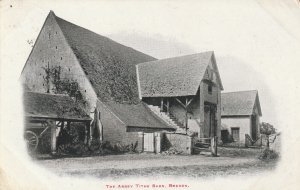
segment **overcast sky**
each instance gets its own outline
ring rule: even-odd
[[[249,0],[191,1],[185,3],[165,1],[139,2],[129,1],[125,3],[117,1],[108,2],[84,1],[15,1],[1,1],[0,13],[1,23],[1,53],[2,81],[2,93],[6,87],[13,91],[14,86],[5,84],[8,80],[12,81],[17,80],[31,50],[31,46],[26,40],[35,40],[49,11],[53,10],[57,16],[112,39],[157,58],[164,58],[211,50],[215,51],[216,58],[225,91],[258,90],[263,114],[262,120],[269,122],[281,129],[286,126],[285,115],[295,117],[296,113],[290,108],[291,102],[295,104],[300,102],[292,102],[296,96],[296,90],[299,86],[296,78],[297,74],[297,63],[300,63],[299,53],[300,47],[300,7],[296,0]]]

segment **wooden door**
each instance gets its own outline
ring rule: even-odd
[[[231,132],[234,141],[237,142],[240,140],[240,134],[239,133],[240,129],[238,128],[231,128],[231,130],[232,134]]]
[[[204,133],[204,137],[212,137],[217,135],[216,126],[216,105],[214,104],[206,103],[205,107],[204,108],[204,121],[205,125],[203,133]]]
[[[251,118],[251,138],[254,140],[256,140],[257,136],[257,128],[256,115],[252,115]]]
[[[210,137],[211,133],[211,119],[210,108],[209,106],[205,106],[204,119],[205,126],[204,127],[203,134],[204,132],[204,137],[206,138]]]
[[[154,133],[144,133],[144,151],[147,152],[154,152]]]

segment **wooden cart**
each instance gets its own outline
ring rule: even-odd
[[[24,137],[27,147],[27,149],[31,152],[32,152],[36,151],[40,143],[42,143],[43,138],[46,133],[50,127],[51,126],[47,125],[47,122],[42,120],[38,120],[40,121],[30,121],[30,123],[27,123],[26,128],[24,133]]]

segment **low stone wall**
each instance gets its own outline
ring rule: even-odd
[[[162,141],[161,143],[162,151],[165,151],[172,147],[181,152],[184,154],[192,154],[193,146],[192,139],[193,138],[189,136],[184,134],[166,133],[165,132],[162,136]]]

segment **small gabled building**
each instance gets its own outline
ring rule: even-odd
[[[184,133],[202,138],[209,138],[215,136],[220,136],[221,116],[221,91],[223,88],[215,58],[213,51],[201,53],[152,61],[138,64],[137,66],[139,93],[140,99],[147,103],[152,110],[162,117],[177,129],[177,133]]]
[[[260,136],[260,131],[259,127],[260,123],[260,118],[262,114],[259,98],[257,89],[250,91],[242,91],[222,93],[221,98],[222,105],[221,107],[222,129],[222,139],[226,139],[228,134],[230,134],[235,142],[243,144],[245,143],[245,135],[249,135],[254,141]]]

